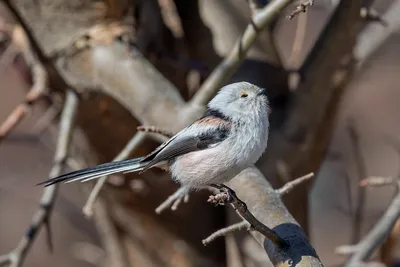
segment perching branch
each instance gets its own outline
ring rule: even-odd
[[[258,220],[248,209],[246,203],[245,203],[237,197],[236,192],[230,188],[224,185],[219,186],[215,185],[212,186],[220,189],[221,193],[214,195],[210,195],[208,202],[222,205],[230,203],[234,209],[249,223],[251,228],[261,233],[272,242],[276,245],[277,248],[281,249],[285,249],[289,244],[283,239],[273,230],[268,227]]]
[[[203,244],[207,244],[214,240],[217,237],[224,235],[228,232],[232,232],[238,228],[243,228],[244,222],[247,222],[251,229],[258,231],[268,238],[276,245],[279,247],[283,247],[287,245],[285,241],[278,236],[274,231],[263,224],[254,217],[248,210],[246,204],[237,197],[235,192],[231,188],[224,186],[220,188],[223,192],[210,197],[208,201],[209,202],[217,204],[221,204],[230,203],[234,208],[246,221],[222,229],[216,232],[209,237],[203,240]],[[307,180],[311,179],[314,175],[314,173],[311,173],[304,176],[298,178],[285,184],[282,188],[275,190],[278,195],[282,196],[290,192],[293,188]],[[174,195],[179,191],[178,190]]]
[[[21,266],[34,240],[41,227],[44,226],[50,231],[49,221],[57,194],[59,185],[56,184],[45,188],[40,202],[40,208],[34,215],[30,226],[25,235],[14,250],[7,255],[0,257],[1,259],[0,266],[8,265],[11,267],[17,267]],[[75,118],[78,105],[78,96],[73,92],[68,90],[66,97],[65,103],[60,123],[60,128],[54,159],[54,163],[48,178],[52,178],[60,175],[65,164],[71,139],[71,135],[75,124]],[[51,236],[49,231],[49,235],[48,240],[51,240]]]
[[[248,221],[243,221],[236,223],[227,227],[220,229],[213,233],[209,236],[201,241],[205,245],[207,245],[219,237],[225,236],[233,232],[243,230],[241,229],[245,229],[250,230],[251,226]]]
[[[356,246],[357,249],[353,255],[344,266],[347,267],[359,266],[365,262],[373,253],[384,241],[391,233],[393,228],[397,221],[400,217],[400,182],[398,181],[394,182],[389,179],[381,179],[377,180],[372,178],[373,179],[364,180],[363,183],[365,185],[369,184],[374,186],[375,185],[379,185],[390,184],[396,186],[397,193],[390,205],[382,217],[378,222],[366,236]]]
[[[216,92],[222,85],[226,79],[232,75],[232,74],[243,60],[260,32],[274,21],[283,9],[290,4],[293,0],[275,0],[267,5],[258,12],[255,15],[252,19],[252,23],[249,24],[243,34],[239,39],[230,53],[215,69],[208,77],[190,101],[192,104],[199,105],[204,105],[209,102]]]

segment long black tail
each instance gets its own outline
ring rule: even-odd
[[[67,183],[80,180],[83,182],[90,180],[99,178],[103,176],[118,173],[130,172],[139,171],[147,164],[142,161],[142,157],[122,161],[105,163],[100,165],[79,170],[64,174],[54,178],[49,179],[36,185],[45,185],[45,187],[58,183],[63,181]]]

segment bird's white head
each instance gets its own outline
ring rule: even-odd
[[[269,108],[269,104],[265,89],[247,82],[236,82],[222,87],[216,96],[209,102],[208,107],[211,109],[217,110],[234,121],[242,121],[249,118],[254,119],[268,118]]]

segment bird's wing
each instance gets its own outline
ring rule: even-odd
[[[231,122],[215,116],[207,115],[200,119],[181,131],[169,140],[161,145],[152,153],[145,157],[132,159],[116,162],[111,162],[88,168],[64,174],[45,181],[41,183],[47,186],[61,182],[86,181],[108,175],[119,173],[124,173],[142,171],[142,172],[158,163],[166,162],[178,156],[191,152],[206,149],[223,141],[229,135],[231,128]]]
[[[143,158],[142,162],[149,162],[142,171],[143,171],[160,162],[172,160],[177,157],[188,153],[213,147],[223,141],[229,136],[232,127],[232,123],[220,118],[207,116],[198,120],[180,132],[171,139],[159,147],[153,152],[144,158]]]

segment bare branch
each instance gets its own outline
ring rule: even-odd
[[[202,243],[206,246],[217,238],[220,237],[225,236],[233,232],[243,230],[241,229],[245,229],[250,230],[250,224],[246,221],[242,221],[221,229],[213,233],[205,239],[202,240]]]
[[[29,250],[38,232],[42,226],[49,223],[50,216],[57,194],[59,185],[53,185],[44,189],[42,197],[40,201],[40,208],[34,215],[31,224],[26,233],[15,249],[6,256],[2,256],[3,262],[8,258],[8,262],[11,267],[18,267],[22,265]],[[57,145],[54,157],[54,163],[49,175],[49,179],[55,177],[61,174],[63,168],[66,161],[69,145],[71,140],[71,136],[75,122],[74,123],[78,105],[78,97],[74,92],[68,91],[60,123],[60,127]]]
[[[43,66],[39,63],[37,63],[32,67],[33,80],[33,84],[30,90],[27,94],[23,103],[19,104],[3,123],[0,126],[0,141],[4,139],[21,121],[26,114],[31,110],[32,105],[44,95],[46,91],[47,87],[48,80],[47,73]]]
[[[314,177],[314,173],[313,172],[308,174],[291,181],[287,183],[281,188],[276,190],[278,194],[279,194],[282,196],[289,193],[290,191],[298,185]]]
[[[384,28],[380,25],[374,23],[368,24],[358,37],[358,43],[354,50],[355,57],[359,60],[358,65],[359,68],[363,68],[362,67],[369,57],[371,55],[388,39],[391,34],[398,31],[400,27],[400,17],[398,16],[400,8],[400,1],[393,1],[387,9],[385,13],[382,17],[383,20],[387,22],[388,26]]]
[[[310,7],[314,4],[314,0],[308,0],[298,5],[295,10],[290,13],[286,18],[289,20],[293,19],[293,18],[301,13],[305,13],[309,7]]]
[[[305,38],[306,34],[308,21],[308,17],[306,16],[299,16],[297,19],[297,23],[296,28],[295,35],[292,47],[288,61],[288,65],[292,68],[294,68],[298,67],[301,62],[300,61],[301,59],[300,54],[304,45]]]
[[[353,254],[359,250],[359,247],[356,245],[344,245],[340,246],[335,249],[335,253],[339,255],[349,255]]]
[[[159,214],[169,207],[171,207],[171,211],[172,209],[173,211],[177,209],[182,200],[186,203],[189,201],[189,188],[182,186],[175,193],[170,196],[154,210],[158,214]]]
[[[169,138],[173,137],[174,133],[168,131],[164,129],[159,128],[155,126],[138,126],[137,129],[139,131],[141,131],[149,133],[156,133],[164,136]]]
[[[256,218],[254,216],[248,209],[246,203],[239,199],[236,194],[232,189],[224,185],[212,186],[217,188],[222,192],[215,195],[210,196],[208,202],[223,205],[228,203],[232,205],[232,206],[246,221],[250,223],[252,229],[256,230],[262,234],[274,243],[278,248],[282,249],[288,246],[288,243],[277,234],[276,232],[265,225]]]
[[[52,102],[54,103],[49,107],[47,109],[41,117],[40,116],[30,130],[32,132],[37,135],[39,135],[49,128],[51,124],[60,113],[62,108],[61,103],[56,103]]]
[[[120,153],[115,157],[113,161],[119,161],[127,159],[132,152],[140,146],[145,139],[147,134],[144,132],[137,132],[126,145]],[[104,176],[97,180],[97,181],[91,192],[85,205],[83,208],[83,212],[87,217],[91,217],[93,214],[93,206],[100,191],[104,184],[106,183],[108,176]]]
[[[371,177],[364,179],[359,182],[360,186],[364,187],[367,186],[380,186],[393,185],[396,183],[396,179],[395,179],[391,177]]]
[[[255,15],[252,19],[252,23],[249,24],[243,34],[239,39],[230,53],[214,70],[208,77],[190,101],[192,104],[201,105],[205,105],[213,97],[215,93],[221,86],[226,79],[231,76],[238,66],[243,60],[260,32],[272,22],[280,13],[284,8],[292,2],[292,0],[277,0],[270,3],[259,11]]]
[[[379,221],[357,246],[357,250],[345,265],[347,267],[358,266],[366,261],[372,254],[384,241],[391,233],[393,228],[400,216],[400,195],[399,190],[400,186],[400,182],[396,182],[397,189],[398,191],[387,210]]]
[[[107,211],[104,201],[98,199],[94,206],[96,219],[95,222],[99,233],[102,239],[103,245],[107,253],[108,259],[107,265],[111,266],[120,267],[130,267],[129,261],[127,256],[124,252],[124,249],[121,243],[116,227],[113,223]]]

